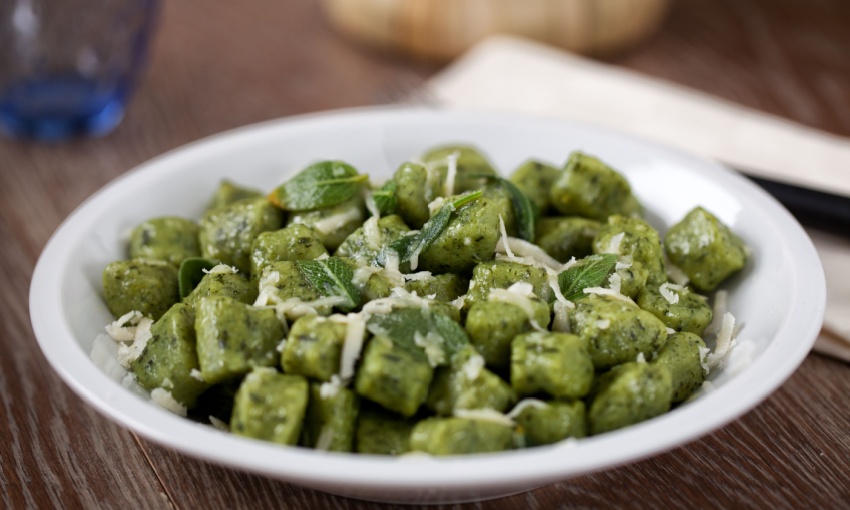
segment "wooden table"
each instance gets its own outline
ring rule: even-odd
[[[54,145],[0,140],[0,244],[2,351],[0,355],[0,491],[2,508],[47,507],[232,508],[375,508],[380,505],[346,499],[204,463],[156,445],[101,417],[67,388],[47,364],[34,339],[27,310],[28,286],[39,252],[62,220],[90,194],[131,167],[173,148],[223,130],[278,117],[326,109],[387,103],[438,70],[436,65],[416,64],[371,53],[334,35],[324,22],[314,2],[267,0],[238,3],[224,0],[185,0],[167,3],[149,70],[122,125],[107,138]],[[850,366],[813,354],[781,389],[741,419],[706,438],[651,459],[476,506],[492,508],[545,508],[557,506],[687,506],[709,507],[832,508],[850,505]],[[662,33],[631,53],[609,59],[614,63],[667,79],[841,135],[850,136],[850,4],[842,0],[717,0],[677,0]]]

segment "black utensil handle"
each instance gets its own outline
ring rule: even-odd
[[[749,175],[743,174],[766,190],[787,208],[802,224],[850,237],[850,197],[832,194],[807,188],[800,187]]]

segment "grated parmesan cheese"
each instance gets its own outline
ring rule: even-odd
[[[285,337],[277,344],[276,349],[276,351],[281,353],[285,350],[287,342],[287,338]]]
[[[327,217],[317,221],[312,225],[313,229],[325,235],[330,234],[340,229],[350,222],[361,220],[360,210],[356,207],[352,207],[344,211]]]
[[[594,323],[598,329],[603,330],[608,329],[610,326],[610,320],[608,319],[601,319],[603,320],[598,320]]]
[[[640,364],[646,364],[647,362],[645,356],[643,352],[639,352],[636,358],[636,362]]]
[[[351,313],[346,316],[347,321],[345,337],[341,354],[340,367],[340,378],[344,381],[349,381],[354,377],[356,363],[360,356],[365,337],[365,328],[366,322],[362,316],[354,313]]]
[[[341,379],[338,375],[335,374],[331,376],[330,381],[324,382],[320,385],[320,397],[323,399],[327,399],[335,397],[343,387],[343,383]]]
[[[373,215],[363,223],[363,232],[369,247],[374,250],[380,250],[383,243],[382,234],[378,224],[379,216]]]
[[[444,192],[445,196],[452,196],[454,193],[455,182],[457,173],[457,162],[460,156],[459,150],[446,155],[447,167],[447,174],[443,192]]]
[[[137,327],[143,316],[141,312],[134,310],[125,314],[105,327],[106,332],[114,341],[125,342],[134,340]]]
[[[552,324],[552,332],[558,332],[569,333],[571,330],[568,317],[568,311],[570,307],[560,301],[556,301],[553,305],[554,316]],[[568,301],[566,302],[572,304]]]
[[[426,335],[422,335],[418,330],[414,334],[414,344],[423,349],[426,355],[428,362],[431,367],[435,367],[445,362],[445,353],[442,346],[443,342],[443,337],[430,330]]]
[[[615,272],[610,275],[608,279],[609,283],[609,288],[617,293],[621,293],[621,276]]]
[[[507,257],[500,259],[543,268],[558,272],[562,271],[567,268],[539,247],[522,239],[508,236],[505,227],[504,222],[500,214],[500,228],[501,236],[496,246],[497,260],[500,260],[499,254]]]
[[[673,305],[678,303],[680,298],[679,293],[683,295],[687,294],[688,292],[687,288],[677,284],[669,283],[663,283],[659,288],[659,292],[665,299],[669,304]]]
[[[226,264],[220,263],[215,266],[211,269],[207,270],[208,269],[203,269],[202,271],[207,274],[234,274],[238,273],[238,268],[230,266]]]
[[[710,351],[708,347],[699,346],[699,352],[700,364],[702,367],[706,376],[710,373],[710,369],[706,361]]]
[[[370,278],[383,270],[379,267],[367,265],[358,266],[354,273],[352,280],[352,284],[360,291],[364,288]]]
[[[175,400],[170,392],[162,388],[156,388],[150,392],[151,401],[157,405],[173,413],[183,417],[187,416],[187,408]]]
[[[319,451],[328,451],[332,443],[334,437],[334,433],[333,429],[330,425],[326,424],[321,427],[320,432],[317,438],[314,448]]]
[[[625,235],[624,231],[612,236],[609,241],[608,245],[602,253],[606,253],[619,254],[620,250],[621,244]]]
[[[197,369],[193,368],[190,372],[190,376],[195,379],[201,382],[205,382],[205,380],[201,371]]]
[[[363,188],[363,196],[365,196],[365,200],[364,200],[366,207],[369,212],[373,217],[380,218],[380,212],[374,199],[374,192],[368,190],[368,186]]]
[[[142,317],[134,329],[133,343],[129,345],[125,344],[121,344],[118,348],[117,355],[117,360],[123,368],[130,369],[130,363],[136,360],[142,353],[151,337],[150,328],[154,323],[150,318]]]
[[[482,356],[475,354],[468,358],[466,362],[461,366],[461,370],[468,381],[474,381],[480,376],[481,372],[485,365],[485,361]]]
[[[689,279],[683,270],[668,260],[666,260],[666,272],[671,281],[678,285],[683,286],[683,287],[689,283]]]
[[[403,278],[407,281],[419,281],[430,280],[434,278],[431,272],[425,271],[422,271],[414,273],[406,274],[402,274]]]
[[[621,256],[615,265],[615,271],[625,270],[631,268],[633,265],[633,258],[629,255],[624,255],[626,256]]]
[[[589,287],[582,290],[586,294],[592,294],[609,296],[621,301],[637,306],[635,302],[630,298],[618,292],[613,291],[612,289],[599,287]]]
[[[533,288],[531,284],[526,282],[516,282],[506,289],[500,289],[496,288],[491,290],[488,296],[488,301],[494,301],[508,303],[518,307],[525,313],[531,326],[535,329],[541,331],[546,330],[537,323],[534,314],[534,310],[531,298],[535,296],[533,292]]]
[[[530,408],[545,409],[549,407],[547,403],[541,400],[533,398],[525,398],[516,404],[512,410],[505,415],[510,419],[514,419],[521,415],[524,410]]]
[[[210,415],[208,418],[211,425],[215,428],[226,432],[229,431],[229,427],[226,422],[219,419],[214,416]]]
[[[443,206],[446,202],[446,199],[443,197],[438,197],[428,203],[429,215],[434,216]]]
[[[454,416],[461,419],[488,421],[510,427],[513,427],[515,424],[513,420],[507,416],[499,412],[492,409],[456,409],[454,412]]]
[[[291,298],[275,303],[274,307],[279,320],[283,323],[288,319],[293,321],[305,315],[321,315],[318,309],[323,308],[328,309],[348,302],[344,296],[329,296],[310,301],[303,301],[298,298]]]
[[[707,357],[706,363],[710,368],[714,368],[720,365],[725,359],[736,343],[733,334],[735,323],[735,318],[731,313],[727,312],[723,316],[719,332],[717,334],[714,351]]]
[[[457,309],[460,310],[462,309],[465,303],[466,297],[467,299],[467,294],[464,294],[455,299],[450,302],[449,303]]]

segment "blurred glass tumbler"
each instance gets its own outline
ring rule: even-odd
[[[146,58],[147,48],[159,6],[159,0],[0,0],[0,131],[10,136],[48,140],[59,140],[78,135],[102,136],[114,129],[121,120]]]

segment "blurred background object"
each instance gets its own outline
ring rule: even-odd
[[[121,120],[144,63],[148,45],[160,0],[4,0],[0,5],[0,131],[12,136],[49,140],[58,140],[77,135],[103,135],[113,130]]]
[[[499,33],[523,36],[558,46],[579,53],[591,55],[604,55],[624,50],[644,39],[656,31],[666,16],[670,1],[665,0],[390,0],[320,0],[333,26],[344,34],[383,50],[430,60],[444,61],[453,58],[488,36]]]

